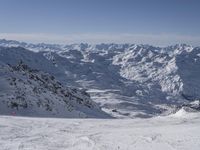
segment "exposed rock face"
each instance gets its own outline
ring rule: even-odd
[[[76,117],[74,118],[90,117],[105,118],[110,116],[101,111],[97,104],[93,102],[90,98],[89,94],[82,90],[74,88],[69,88],[63,85],[59,82],[52,76],[46,73],[33,69],[32,69],[21,61],[17,66],[6,65],[0,62],[0,107],[0,114],[9,115],[13,114],[17,115],[28,116],[36,116],[43,117],[41,116],[50,117]]]

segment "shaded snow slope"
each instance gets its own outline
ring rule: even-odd
[[[39,69],[52,75],[63,84],[70,86],[88,89],[92,99],[101,105],[105,111],[116,117],[133,117],[137,116],[144,117],[149,117],[163,113],[168,113],[173,112],[175,108],[189,103],[192,101],[200,99],[200,71],[199,67],[200,59],[200,48],[198,47],[194,48],[191,46],[183,44],[176,45],[163,48],[146,45],[124,44],[95,44],[97,45],[83,44],[60,45],[52,44],[32,44],[22,43],[15,41],[0,40],[0,60],[6,63],[13,64],[22,60],[34,69]]]
[[[167,117],[162,117],[147,119],[106,119],[108,120],[101,119],[62,119],[30,118],[10,117],[0,116],[0,140],[1,150],[36,150],[43,150],[47,149],[52,150],[114,150],[161,150],[186,150],[190,149],[195,150],[199,150],[200,140],[199,128],[200,124],[200,116],[198,112],[197,114],[185,114]]]
[[[9,115],[29,116],[46,117],[58,117],[81,118],[92,117],[99,118],[103,118],[110,117],[100,110],[98,105],[91,100],[89,95],[85,91],[73,88],[69,88],[63,85],[59,82],[52,76],[46,73],[30,68],[26,65],[21,62],[17,65],[13,66],[4,64],[0,60],[0,114]]]

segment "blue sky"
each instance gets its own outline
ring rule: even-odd
[[[186,43],[194,45],[200,45],[200,0],[0,0],[0,38],[5,38],[31,42],[68,43],[86,42],[93,43],[109,42],[124,43],[124,42],[131,43],[144,43],[158,45],[165,45],[179,43]]]

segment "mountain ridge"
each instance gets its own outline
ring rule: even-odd
[[[162,48],[148,45],[124,44],[102,44],[96,45],[84,44],[60,45],[32,44],[28,45],[23,43],[20,45],[5,40],[5,41],[0,40],[0,60],[2,60],[6,63],[14,64],[21,59],[28,65],[35,69],[39,69],[52,75],[63,84],[67,84],[73,87],[78,87],[88,89],[88,91],[95,102],[99,103],[103,110],[115,117],[129,117],[142,116],[147,117],[173,111],[174,107],[189,104],[191,101],[200,99],[199,91],[200,79],[199,75],[200,71],[198,67],[200,63],[200,48],[191,46],[186,44],[179,44]]]
[[[56,80],[53,76],[35,69],[32,69],[21,61],[17,65],[13,66],[9,64],[7,65],[1,62],[0,63],[0,84],[1,82],[0,90],[0,114],[7,115],[27,116],[40,117],[56,117],[79,118],[108,118],[110,116],[101,111],[100,107],[90,99],[90,96],[83,90],[72,88],[66,87]]]

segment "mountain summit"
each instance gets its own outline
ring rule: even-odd
[[[194,101],[200,99],[200,48],[184,44],[179,44],[166,47],[157,47],[149,45],[123,44],[98,44],[94,45],[88,44],[74,44],[68,45],[46,44],[31,44],[15,41],[0,40],[0,60],[5,64],[9,64],[13,66],[21,60],[27,65],[33,69],[38,69],[51,75],[64,86],[69,86],[75,88],[80,88],[87,89],[87,92],[91,95],[91,99],[100,105],[104,111],[115,117],[149,117],[163,113],[168,114],[181,106],[189,104]]]

